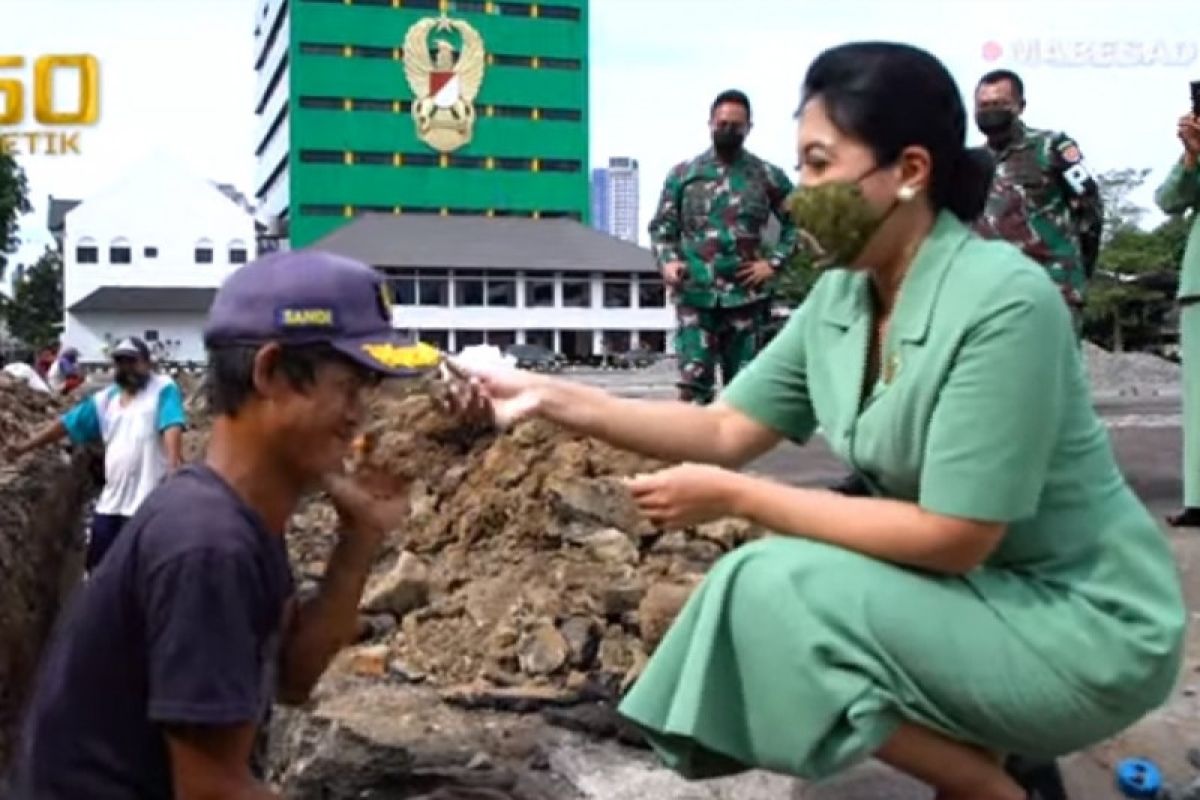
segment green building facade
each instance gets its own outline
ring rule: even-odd
[[[259,8],[256,55],[259,75],[258,202],[267,215],[286,220],[291,247],[304,247],[363,213],[562,217],[589,222],[588,0],[554,0],[544,3],[467,0],[263,0]],[[404,41],[414,23],[441,17],[467,23],[482,39],[486,60],[481,84],[473,101],[475,118],[469,143],[442,153],[419,138],[411,107],[418,98],[406,79]],[[431,33],[431,49],[438,38],[448,41],[457,59],[465,51],[462,34],[452,30]]]

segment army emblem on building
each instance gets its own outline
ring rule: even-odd
[[[406,77],[414,95],[412,113],[418,137],[435,150],[448,154],[471,141],[476,115],[474,102],[483,79],[486,62],[483,40],[475,29],[466,22],[443,17],[422,19],[409,29],[403,45],[403,60]],[[461,39],[461,52],[456,52],[454,45],[448,38],[436,36],[456,32]]]

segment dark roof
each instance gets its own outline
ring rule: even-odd
[[[167,312],[192,312],[207,313],[217,291],[213,288],[185,287],[148,287],[108,286],[97,289],[70,307],[70,312],[133,312],[144,311]]]
[[[569,219],[495,218],[476,216],[443,216],[427,214],[367,214],[315,242],[312,247],[349,257],[378,267],[531,270],[578,272],[611,271],[653,272],[658,268],[650,251]]]
[[[49,200],[49,207],[47,217],[47,228],[52,234],[57,234],[62,232],[64,225],[64,219],[66,214],[80,204],[81,200],[61,199],[57,199],[50,195]]]

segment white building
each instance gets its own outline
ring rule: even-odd
[[[514,343],[533,343],[575,359],[642,348],[665,353],[670,347],[676,319],[651,252],[571,220],[367,214],[317,242],[313,247],[371,263],[391,277],[395,327],[416,332],[422,340],[454,352],[468,345],[490,343],[502,348]]]
[[[592,185],[593,213],[593,227],[627,242],[636,243],[638,239],[639,201],[639,167],[636,159],[625,157],[610,158],[607,167],[593,170]]]
[[[70,201],[52,201],[50,227],[59,237],[64,257],[64,345],[77,347],[85,363],[106,360],[107,345],[124,336],[135,335],[145,339],[161,358],[185,361],[203,361],[202,326],[216,289],[233,269],[255,257],[256,231],[253,215],[220,187],[190,173],[184,166],[165,154],[155,154],[133,168],[115,184],[71,207]]]

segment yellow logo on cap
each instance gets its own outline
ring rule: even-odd
[[[335,316],[332,308],[286,308],[281,310],[280,319],[281,324],[286,327],[331,327],[335,325]]]
[[[408,346],[401,346],[390,343],[364,344],[362,348],[372,359],[389,368],[399,368],[422,369],[436,367],[440,362],[442,353],[436,348],[423,342]]]

